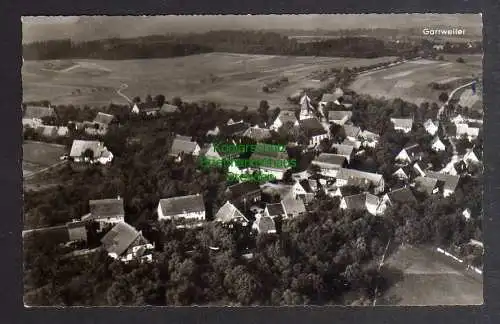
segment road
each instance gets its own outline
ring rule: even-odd
[[[384,264],[387,252],[391,242],[391,240],[390,238],[386,246],[385,250],[378,267],[378,268],[379,273]],[[376,306],[378,290],[378,285],[375,289],[373,304],[373,306]]]
[[[446,106],[448,106],[448,105],[450,101],[453,97],[457,91],[469,86],[476,82],[477,81],[473,81],[456,88],[450,92],[448,100],[441,106],[439,110],[437,115],[438,119],[439,119]]]
[[[62,160],[64,161],[61,161],[49,166],[37,171],[33,172],[30,173],[23,177],[24,179],[28,179],[31,178],[36,175],[47,171],[51,169],[59,166],[67,162],[67,160]]]
[[[132,100],[127,96],[120,91],[127,89],[128,88],[128,84],[124,84],[126,83],[122,84],[118,90],[116,90],[116,93],[125,99],[130,103],[132,103]]]

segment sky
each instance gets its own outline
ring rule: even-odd
[[[41,40],[70,38],[76,41],[81,41],[114,37],[126,38],[151,35],[155,34],[201,32],[212,30],[245,29],[261,30],[278,29],[289,29],[312,30],[318,29],[329,30],[360,28],[399,28],[437,26],[435,25],[468,29],[476,33],[480,33],[482,26],[481,14],[342,14],[328,15],[313,14],[309,15],[228,15],[142,16],[80,16],[22,17],[23,27],[23,43]]]

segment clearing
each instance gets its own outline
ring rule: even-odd
[[[470,305],[483,303],[483,285],[481,279],[465,272],[461,266],[453,263],[447,258],[425,248],[406,246],[400,247],[392,255],[387,258],[383,268],[386,274],[390,273],[389,267],[403,272],[403,277],[396,281],[377,301],[377,305]]]
[[[139,96],[143,99],[148,94],[164,94],[169,100],[177,96],[186,101],[210,100],[220,103],[222,107],[240,109],[247,105],[250,109],[258,108],[260,100],[267,100],[272,108],[279,106],[283,108],[288,106],[286,98],[298,90],[311,84],[311,74],[319,70],[346,67],[361,67],[395,60],[394,56],[368,59],[329,57],[257,55],[226,53],[209,53],[166,59],[119,60],[89,60],[25,61],[22,68],[23,88],[23,101],[50,100],[54,105],[63,104],[103,106],[112,103],[126,104],[127,100],[116,92],[121,89],[123,94],[129,97]],[[265,83],[274,81],[282,76],[290,79],[287,85],[272,93],[265,93],[261,90]],[[47,66],[53,67],[50,71]]]
[[[60,157],[66,153],[67,149],[62,145],[31,141],[25,141],[23,144],[23,177],[31,177],[35,172],[39,172],[56,164],[61,163]]]
[[[458,79],[468,79],[477,78],[482,72],[482,55],[470,55],[464,57],[466,63],[457,63],[455,57],[449,56],[450,61],[437,61],[420,59],[415,61],[410,61],[388,68],[370,72],[361,75],[351,84],[351,89],[361,94],[367,94],[379,98],[384,97],[389,99],[394,98],[400,98],[418,105],[423,102],[437,102],[441,91],[432,89],[429,85],[431,82],[448,83],[457,82]]]

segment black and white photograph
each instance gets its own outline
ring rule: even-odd
[[[22,107],[22,121],[23,231],[23,295],[25,307],[118,306],[420,306],[483,305],[483,45],[482,14],[410,14],[197,15],[131,16],[22,16]]]

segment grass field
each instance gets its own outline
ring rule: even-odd
[[[400,98],[414,103],[419,104],[425,101],[430,102],[437,102],[440,91],[434,90],[428,86],[432,82],[442,83],[451,82],[455,82],[459,79],[467,79],[474,78],[481,74],[482,70],[481,63],[482,57],[479,55],[469,55],[464,57],[466,63],[457,63],[454,56],[448,57],[449,61],[443,61],[423,60],[411,61],[386,69],[366,73],[359,76],[353,83],[351,87],[354,91],[378,97],[393,98]]]
[[[39,142],[25,141],[23,144],[23,177],[29,176],[33,173],[53,165],[60,162],[60,157],[66,153],[66,148],[61,145],[52,144]]]
[[[311,73],[322,69],[346,67],[360,67],[394,60],[393,56],[370,59],[319,57],[306,57],[217,53],[205,54],[166,59],[128,60],[116,61],[96,60],[48,61],[26,61],[22,69],[24,101],[49,100],[54,104],[95,105],[107,105],[111,102],[118,103],[126,103],[126,99],[115,92],[125,83],[129,86],[121,92],[129,97],[163,94],[169,99],[178,96],[187,101],[210,100],[220,103],[222,107],[241,109],[246,105],[251,109],[257,108],[261,100],[268,100],[272,108],[278,106],[282,108],[287,106],[286,97],[303,87],[311,83]],[[289,77],[289,84],[273,93],[262,93],[262,87],[265,83],[274,81],[281,76]],[[48,70],[47,66],[65,67],[58,70]]]
[[[384,295],[377,300],[377,305],[460,305],[483,304],[483,288],[481,282],[464,273],[459,267],[453,266],[448,262],[441,258],[421,248],[405,246],[406,247],[399,247],[391,256],[387,258],[383,270],[388,267],[397,269],[403,272],[403,278],[395,283]]]

